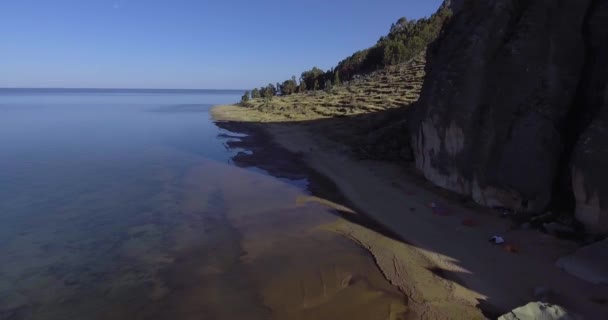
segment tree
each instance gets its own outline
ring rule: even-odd
[[[336,67],[325,72],[316,67],[301,73],[299,87],[295,77],[282,83],[259,88],[252,91],[251,96],[254,99],[262,97],[271,97],[277,94],[286,95],[292,94],[296,91],[302,93],[310,90],[329,89],[333,86],[338,86],[344,81],[351,81],[355,76],[372,72],[386,66],[404,62],[409,60],[424,51],[427,46],[435,40],[441,31],[445,23],[453,15],[447,0],[434,15],[429,17],[416,20],[409,20],[405,18],[401,18],[392,24],[387,35],[380,37],[376,44],[366,49],[358,51],[338,63]]]
[[[244,95],[241,98],[241,105],[245,106],[249,102],[250,96],[250,95],[249,91],[245,91]]]
[[[397,33],[403,30],[407,27],[408,27],[408,24],[412,24],[413,22],[408,21],[406,17],[401,17],[397,22],[392,24],[389,32],[389,36],[391,34]]]
[[[402,62],[409,58],[406,54],[407,49],[403,42],[399,41],[390,41],[384,49],[384,64],[385,66],[397,64]]]
[[[289,95],[295,93],[297,89],[297,83],[294,76],[292,79],[284,81],[282,85],[280,85],[281,96],[282,95]]]
[[[263,87],[263,92],[262,96],[265,98],[272,98],[276,93],[276,89],[273,84],[269,84],[269,85],[264,88]]]
[[[325,73],[324,71],[316,67],[314,67],[310,70],[306,71],[301,74],[301,82],[305,82],[307,88],[312,88],[315,90],[319,89],[318,88],[318,83],[322,83],[323,77]],[[317,86],[315,89],[315,82],[317,82]]]
[[[330,80],[326,80],[324,86],[324,88],[326,92],[330,92],[332,90],[333,84],[332,86],[332,81]]]
[[[444,24],[452,15],[452,11],[448,5],[443,5],[440,9],[430,17],[417,20],[409,20],[405,18],[401,18],[391,25],[389,33],[385,36],[381,37],[375,45],[367,49],[361,50],[338,63],[334,70],[340,72],[340,81],[349,81],[356,75],[369,73],[390,64],[407,61],[413,58],[422,51],[437,38]],[[335,78],[333,83],[337,85]],[[400,43],[405,47],[397,44]]]
[[[267,92],[267,87],[266,87],[263,86],[259,88],[259,91],[262,98],[266,98],[268,91]]]
[[[261,95],[259,89],[256,88],[252,90],[251,94],[251,98],[254,99],[261,98]]]
[[[299,93],[305,93],[307,90],[306,82],[305,81],[301,81],[299,87],[298,86]]]
[[[266,107],[270,107],[272,105],[272,101],[273,97],[275,94],[274,86],[271,84],[270,84],[265,88],[264,93],[264,104]]]

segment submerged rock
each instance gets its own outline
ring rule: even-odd
[[[524,306],[517,308],[510,312],[498,318],[498,320],[577,320],[582,319],[581,317],[570,313],[562,307],[544,302],[532,302]]]
[[[576,198],[577,218],[593,231],[608,231],[608,161],[608,6],[608,0],[550,1],[483,0],[463,2],[436,42],[427,49],[427,73],[419,102],[413,109],[410,118],[411,144],[417,168],[422,171],[427,179],[442,187],[473,198],[477,203],[491,207],[503,207],[518,211],[542,212],[554,198]]]

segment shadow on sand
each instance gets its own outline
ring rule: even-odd
[[[235,164],[242,167],[254,167],[262,169],[275,177],[293,179],[308,179],[310,192],[315,196],[324,198],[353,209],[360,214],[355,215],[334,210],[335,214],[351,222],[377,232],[393,240],[410,245],[401,235],[404,229],[388,223],[375,220],[341,194],[335,184],[327,178],[307,166],[301,154],[297,154],[281,148],[265,130],[266,126],[303,126],[307,129],[338,141],[354,150],[354,155],[363,159],[372,159],[378,155],[394,162],[398,162],[405,168],[412,168],[411,151],[406,150],[390,151],[396,147],[410,144],[405,122],[395,125],[395,119],[407,119],[407,108],[399,108],[376,113],[353,116],[277,123],[255,123],[228,121],[216,121],[217,126],[232,132],[246,134],[247,136],[227,143],[227,148],[244,148],[252,153],[239,152],[233,159]],[[496,259],[497,254],[487,258],[493,264],[513,263],[518,268],[509,274],[492,273],[487,266],[480,266],[479,256],[495,248],[485,249],[477,254],[473,253],[461,255],[462,251],[455,248],[454,241],[446,239],[441,241],[425,242],[424,246],[414,245],[422,250],[446,257],[452,261],[459,270],[447,269],[440,267],[427,268],[434,275],[467,288],[486,298],[478,299],[477,306],[487,318],[494,319],[512,309],[538,299],[534,293],[536,287],[532,286],[524,290],[522,285],[509,286],[509,282],[518,282],[517,278],[512,277],[521,270],[526,270],[526,263],[537,264],[530,252],[525,258],[520,254],[507,254]],[[554,295],[549,302],[574,307],[575,311],[591,314],[608,314],[607,306],[596,303],[598,296],[604,297],[607,290],[583,283],[567,274],[563,274],[565,283],[576,283],[577,287],[582,288],[587,292],[575,301],[570,300],[572,296]],[[496,217],[489,214],[489,210],[475,206],[461,196],[444,191],[440,191],[418,175],[410,174],[407,182],[436,195],[461,211],[467,211],[467,215],[473,214],[476,219],[492,219],[496,222]],[[552,267],[547,277],[534,282],[537,286],[553,286],[552,281],[561,275],[552,262],[545,264]],[[492,285],[483,284],[484,279],[505,278]],[[499,303],[494,301],[494,296],[500,291],[513,290],[509,293],[500,293]],[[498,222],[506,230],[510,229],[508,221]],[[389,126],[391,132],[376,133]],[[403,210],[416,210],[405,205]],[[540,265],[535,265],[535,271],[541,269]],[[560,288],[569,287],[561,283]],[[492,286],[492,290],[483,290]],[[586,310],[579,310],[583,305]],[[466,240],[462,245],[467,246]],[[532,239],[539,239],[539,235]]]

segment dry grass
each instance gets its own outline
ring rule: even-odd
[[[409,146],[409,135],[407,129],[407,107],[418,100],[424,78],[425,56],[423,52],[416,58],[406,63],[386,68],[333,88],[330,92],[318,91],[284,96],[274,97],[269,106],[261,99],[250,100],[248,107],[222,106],[211,111],[215,120],[229,120],[244,122],[298,124],[316,134],[338,143],[356,153],[358,157],[376,159],[402,161],[411,161],[411,150]]]
[[[335,87],[330,91],[317,91],[291,95],[274,97],[269,105],[265,103],[263,99],[254,99],[250,101],[247,107],[263,112],[274,119],[281,118],[285,120],[298,121],[325,118],[353,116],[407,106],[418,100],[424,76],[425,56],[423,52],[416,58],[406,63],[389,67]]]

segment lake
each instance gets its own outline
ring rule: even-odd
[[[255,166],[239,167],[232,159],[250,151],[229,146],[229,142],[244,138],[243,134],[222,129],[212,121],[209,111],[212,105],[234,103],[240,99],[242,91],[208,90],[70,90],[0,89],[0,319],[389,319],[403,319],[407,310],[405,297],[383,277],[370,254],[352,241],[323,226],[346,222],[333,210],[313,201],[301,201],[311,195],[306,177],[295,180],[277,177]]]

